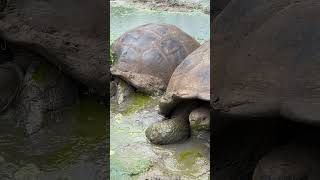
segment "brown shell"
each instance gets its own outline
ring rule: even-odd
[[[210,42],[208,41],[188,56],[186,58],[176,69],[173,74],[171,78],[166,92],[166,96],[173,96],[185,99],[200,99],[206,101],[210,101]]]
[[[173,25],[165,24],[145,24],[127,32],[118,39],[114,44],[112,48],[113,51],[118,58],[117,60],[111,69],[112,74],[120,77],[138,89],[145,92],[152,93],[164,91],[174,70],[185,58],[188,55],[201,45],[192,37]]]

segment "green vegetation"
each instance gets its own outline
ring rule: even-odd
[[[113,49],[110,49],[109,56],[109,64],[113,64],[114,63],[116,59],[116,55],[115,54],[112,50]]]
[[[126,110],[122,112],[124,116],[125,115],[128,115],[132,113],[133,113],[145,108],[146,106],[150,102],[151,98],[150,96],[145,95],[141,93],[135,93],[132,98],[132,103],[130,103],[130,105],[125,109]]]
[[[73,141],[66,144],[52,153],[47,155],[47,164],[52,167],[61,167],[61,165],[70,163],[77,159],[82,153],[91,151],[97,144],[104,141],[109,133],[106,132],[108,128],[107,127],[108,112],[106,108],[102,105],[98,103],[97,99],[93,97],[82,97],[78,103],[73,107],[73,116],[76,122],[74,127],[75,128],[71,129],[73,135],[77,136]]]
[[[184,151],[180,153],[178,153],[177,161],[184,167],[190,169],[191,169],[194,164],[195,166],[196,161],[198,158],[202,158],[204,157],[202,153],[198,150],[186,150],[188,151]]]

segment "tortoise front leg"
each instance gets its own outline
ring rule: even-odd
[[[181,104],[177,106],[177,107],[173,112],[171,118],[160,122],[155,123],[150,126],[149,126],[145,132],[146,136],[151,143],[161,145],[176,143],[185,140],[189,138],[191,134],[191,130],[189,120],[188,118],[191,111],[197,106],[197,102],[191,102],[189,103]]]

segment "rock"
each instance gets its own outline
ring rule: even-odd
[[[207,107],[203,106],[198,108],[197,108],[190,113],[189,118],[190,123],[192,130],[197,131],[209,131],[210,129],[210,109]]]

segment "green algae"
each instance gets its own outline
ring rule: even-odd
[[[141,93],[135,93],[132,97],[131,101],[132,101],[128,107],[121,113],[124,115],[129,115],[140,110],[145,108],[149,103],[151,99],[151,97],[143,94]]]
[[[48,154],[46,160],[46,164],[51,168],[58,168],[65,165],[67,163],[71,163],[76,160],[76,158],[80,156],[81,154],[81,152],[75,150],[80,148],[79,144],[82,144],[78,142],[74,142],[66,145],[50,154]]]
[[[95,148],[97,143],[104,141],[107,137],[102,137],[100,138],[78,138],[75,142],[66,144],[62,148],[58,149],[51,153],[47,155],[46,156],[46,163],[47,169],[54,169],[64,167],[75,162],[83,153],[89,152],[94,148]]]
[[[109,56],[109,64],[113,64],[116,60],[117,59],[115,54],[110,47]]]
[[[77,137],[77,138],[60,148],[50,154],[48,154],[46,162],[49,166],[54,168],[63,166],[76,160],[79,156],[85,152],[91,151],[97,144],[102,142],[106,140],[109,135],[107,129],[108,109],[100,103],[99,105],[97,98],[93,97],[88,97],[84,96],[86,97],[81,97],[79,102],[73,107],[73,117],[75,120],[75,125],[73,129],[71,129],[73,136]]]
[[[206,156],[207,150],[200,140],[194,138],[191,140],[185,143],[167,146],[151,146],[146,140],[144,132],[149,123],[143,123],[156,118],[157,110],[156,105],[159,99],[150,97],[147,98],[150,98],[149,102],[145,104],[143,108],[139,110],[133,110],[133,112],[126,115],[120,110],[122,106],[112,101],[113,108],[111,108],[111,137],[110,166],[111,170],[110,172],[112,180],[133,180],[138,179],[142,176],[158,169],[164,173],[169,174],[186,177],[186,179],[197,179],[197,177],[205,173],[208,166],[208,157]],[[132,105],[134,101],[132,96],[124,102],[126,108]],[[209,177],[206,173],[205,177]]]
[[[96,158],[103,161],[104,156],[103,151],[109,134],[108,121],[108,108],[98,102],[98,97],[81,96],[78,103],[74,105],[73,109],[68,110],[67,116],[63,116],[63,119],[59,119],[60,122],[48,124],[48,127],[44,127],[40,133],[40,135],[35,134],[35,143],[30,143],[33,139],[33,137],[25,137],[24,129],[16,128],[7,123],[1,123],[0,142],[1,156],[5,157],[5,161],[23,165],[31,163],[35,164],[44,173],[43,175],[47,177],[47,173],[50,172],[49,175],[55,174],[64,171],[68,176],[68,174],[72,175],[73,167],[80,165],[83,163],[92,163],[91,158]],[[95,167],[103,168],[100,162],[93,162]],[[4,171],[0,167],[0,174]],[[0,115],[0,119],[5,118]],[[83,174],[87,172],[79,172]],[[9,170],[10,169],[6,169],[5,172]],[[46,80],[47,76],[43,79]]]
[[[204,157],[201,151],[199,150],[188,150],[181,152],[177,154],[177,160],[182,166],[183,167],[188,169],[192,169],[192,167],[196,164],[196,160],[199,158],[203,158]]]

